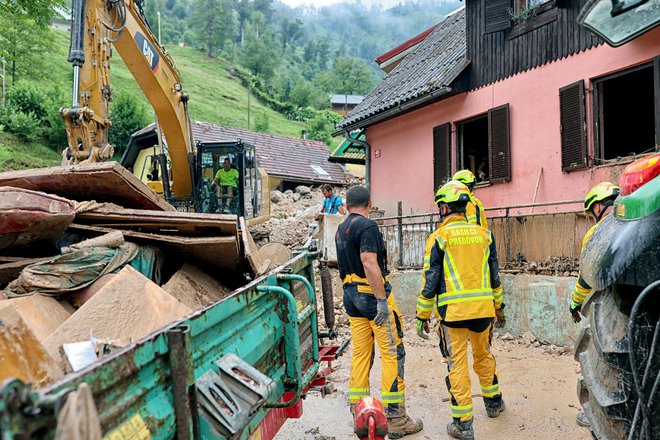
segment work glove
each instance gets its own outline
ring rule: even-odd
[[[499,309],[495,309],[496,320],[494,324],[495,329],[496,328],[502,328],[506,323],[506,316],[504,311],[505,307],[505,303],[504,305],[503,303]]]
[[[572,301],[569,310],[571,314],[574,323],[579,323],[581,320],[581,304],[576,304],[576,303]]]
[[[430,333],[430,330],[428,320],[424,320],[419,318],[417,318],[416,324],[416,328],[418,336],[421,338],[425,339],[429,339],[428,333]]]
[[[387,323],[389,319],[389,308],[387,304],[386,298],[377,299],[377,313],[374,319],[374,323],[379,326],[383,325]]]

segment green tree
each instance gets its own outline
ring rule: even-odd
[[[285,17],[281,23],[281,29],[280,33],[283,49],[286,50],[288,45],[294,45],[303,37],[304,33],[304,28],[302,20],[299,19],[291,20]]]
[[[121,154],[127,146],[131,136],[134,132],[146,126],[149,122],[146,110],[143,104],[130,94],[118,94],[111,104],[110,111],[110,117],[112,124],[109,130],[109,141],[114,146],[117,153]]]
[[[268,132],[268,131],[270,127],[270,119],[268,114],[264,112],[260,112],[255,116],[255,120],[254,129],[259,132]]]
[[[224,44],[231,36],[233,32],[233,19],[228,1],[224,0],[195,0],[192,6],[192,10],[190,16],[190,23],[199,41],[204,47],[208,56],[210,57],[217,54],[222,49]]]
[[[241,60],[242,64],[256,75],[265,80],[272,79],[275,69],[281,61],[279,48],[273,38],[272,30],[269,26],[264,24],[259,14],[254,14],[252,21],[246,24],[245,33],[245,44],[242,51]]]
[[[309,137],[312,139],[322,141],[329,147],[333,144],[333,140],[331,134],[335,129],[336,125],[341,121],[342,117],[336,113],[327,110],[317,112],[315,117],[309,122]]]
[[[26,13],[18,11],[0,14],[0,48],[3,52],[9,67],[9,73],[14,86],[20,74],[39,71],[38,66],[41,62],[40,54],[51,46],[51,39],[47,37],[51,32],[46,24],[42,24]]]
[[[335,61],[333,67],[333,72],[336,82],[336,88],[335,93],[342,94],[364,94],[370,91],[373,86],[373,78],[366,65],[363,61],[347,57],[338,57]]]
[[[63,0],[0,0],[0,16],[11,15],[15,15],[24,16],[32,20],[36,23],[43,26],[48,24],[50,19],[57,15],[56,7],[62,7],[70,2]]]

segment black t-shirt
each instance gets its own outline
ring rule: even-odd
[[[382,235],[375,221],[358,214],[350,214],[345,221],[339,225],[336,235],[337,256],[340,273],[342,279],[348,274],[353,274],[366,279],[366,275],[360,257],[360,253],[372,252],[377,254],[377,260],[384,278],[388,274],[387,267],[387,255],[385,246]]]

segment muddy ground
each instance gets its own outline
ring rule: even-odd
[[[577,425],[575,419],[579,406],[576,394],[576,382],[579,375],[579,365],[573,360],[572,353],[550,354],[542,347],[536,347],[522,339],[511,340],[493,339],[493,350],[498,366],[501,387],[507,407],[505,412],[497,419],[487,419],[481,397],[474,397],[475,419],[475,438],[497,440],[504,439],[573,440],[588,440],[592,438],[588,430]],[[437,337],[425,342],[418,338],[409,321],[406,334],[406,392],[408,413],[423,420],[425,427],[421,433],[405,438],[413,440],[450,438],[446,433],[446,425],[450,420],[449,405],[444,380],[447,371],[446,364],[442,363],[437,343]],[[304,412],[302,418],[289,420],[277,436],[276,440],[347,440],[357,438],[353,435],[347,400],[347,392],[351,353],[350,348],[336,364],[337,369],[331,378],[338,390],[333,394],[322,398],[318,392],[311,393],[304,403]],[[372,392],[375,397],[379,395],[380,363],[377,359],[372,375]],[[480,390],[475,374],[471,371],[473,394],[478,394]]]

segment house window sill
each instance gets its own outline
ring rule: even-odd
[[[592,169],[607,168],[615,166],[627,165],[639,159],[646,157],[651,156],[658,153],[657,151],[653,151],[653,152],[623,157],[615,159],[596,159],[599,163],[593,166]]]
[[[482,188],[484,188],[492,186],[492,183],[489,181],[482,181],[484,182],[480,182],[475,185],[475,189]]]
[[[558,8],[554,2],[551,2],[539,7],[539,10],[535,12],[534,16],[527,19],[514,25],[509,35],[509,40],[514,39],[534,30],[556,21],[558,18],[559,13]]]

